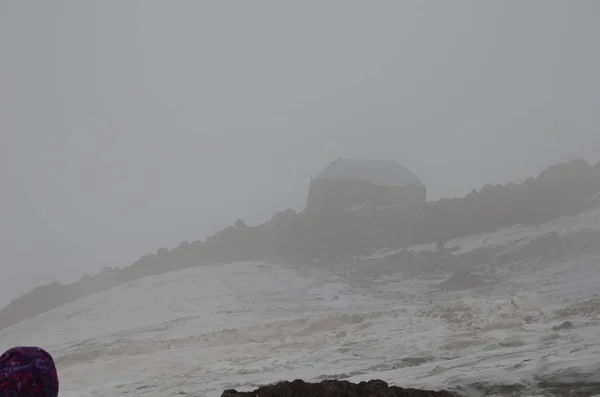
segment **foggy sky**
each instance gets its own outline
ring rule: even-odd
[[[0,265],[0,305],[38,285],[55,280],[74,281],[105,266],[124,266],[161,247],[176,247],[181,241],[202,239],[242,217],[251,225],[267,220],[277,210],[304,208],[309,178],[338,156],[397,160],[417,174],[428,188],[428,197],[460,196],[487,183],[519,182],[552,164],[574,158],[600,161],[600,59],[598,53],[600,2],[590,1],[351,1],[347,0],[282,2],[278,1],[42,1],[8,0],[0,2]]]

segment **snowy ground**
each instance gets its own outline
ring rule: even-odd
[[[455,389],[466,395],[566,395],[577,389],[582,397],[596,394],[583,386],[600,386],[600,294],[600,252],[593,252],[567,263],[551,263],[507,268],[502,283],[484,290],[440,293],[428,287],[437,281],[390,275],[362,288],[313,268],[294,269],[282,266],[251,263],[199,267],[140,280],[69,304],[0,332],[1,349],[20,344],[37,344],[49,349],[56,357],[61,379],[61,397],[132,395],[150,397],[183,395],[218,396],[226,388],[249,389],[261,384],[297,378],[317,380],[328,376],[356,381],[379,378],[400,386]],[[469,250],[486,244],[509,245],[555,230],[565,234],[585,227],[600,228],[597,210],[575,217],[565,218],[534,228],[515,228],[448,243]],[[567,319],[573,323],[572,329],[553,330]]]

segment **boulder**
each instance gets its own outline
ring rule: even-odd
[[[456,395],[447,391],[433,391],[417,389],[406,389],[395,386],[390,386],[385,382],[381,380],[371,380],[367,382],[353,383],[341,380],[325,380],[318,383],[308,383],[301,380],[296,380],[292,382],[281,382],[267,386],[263,386],[251,392],[239,392],[235,390],[227,390],[223,392],[222,397],[456,397]]]
[[[573,328],[573,323],[570,321],[566,321],[561,324],[553,327],[553,330],[557,331],[558,330],[570,329]]]

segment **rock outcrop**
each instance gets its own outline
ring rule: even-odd
[[[227,390],[222,393],[222,397],[455,397],[456,395],[447,391],[433,391],[417,389],[406,389],[395,386],[390,386],[385,382],[381,380],[372,380],[367,382],[353,383],[348,381],[334,380],[325,380],[318,383],[308,383],[301,380],[296,380],[292,382],[282,382],[267,386],[263,386],[251,392],[239,392],[235,390]]]

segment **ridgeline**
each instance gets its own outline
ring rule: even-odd
[[[142,257],[132,265],[122,268],[106,268],[98,274],[85,276],[77,282],[66,285],[56,282],[37,288],[13,301],[0,311],[0,330],[82,297],[141,278],[193,266],[244,261],[284,261],[290,263],[315,263],[324,266],[342,263],[350,258],[365,257],[382,248],[395,247],[406,247],[416,244],[434,243],[442,247],[447,240],[520,224],[534,225],[560,217],[574,215],[600,204],[600,162],[593,167],[584,160],[573,160],[547,169],[538,176],[530,178],[521,184],[487,185],[472,191],[464,197],[427,202],[409,209],[390,206],[363,206],[359,209],[335,211],[297,211],[290,209],[277,213],[268,222],[250,228],[241,220],[203,241],[183,242],[175,249],[160,248],[156,254]]]

